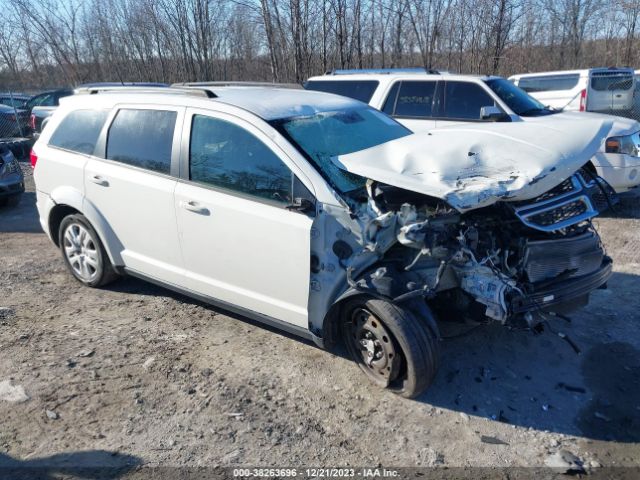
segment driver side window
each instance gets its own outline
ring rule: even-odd
[[[445,104],[443,117],[449,119],[474,120],[481,120],[481,108],[487,106],[496,106],[493,98],[481,87],[475,83],[467,82],[447,81],[445,87]]]
[[[189,160],[190,177],[192,181],[219,187],[283,205],[291,204],[292,173],[273,151],[252,134],[241,127],[228,121],[201,115],[194,115],[192,125]]]

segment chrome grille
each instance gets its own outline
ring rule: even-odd
[[[578,200],[570,202],[528,217],[529,221],[535,224],[546,227],[558,224],[582,215],[589,210],[589,207],[583,199],[578,199]]]
[[[613,203],[615,202],[615,193],[607,183],[599,177],[595,180],[578,172],[549,191],[530,201],[513,203],[512,207],[516,215],[525,225],[535,229],[547,232],[559,230],[588,220],[607,208],[609,203],[603,191],[610,195]]]

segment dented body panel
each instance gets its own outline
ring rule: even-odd
[[[502,125],[499,131],[492,125],[457,126],[418,133],[358,152],[338,157],[335,162],[349,172],[374,180],[441,199],[462,212],[487,206],[502,200],[515,201],[535,198],[567,178],[582,166],[596,152],[611,128],[611,122],[599,120],[584,120],[563,123],[554,126],[539,124],[511,123]]]

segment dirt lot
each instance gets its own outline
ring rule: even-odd
[[[66,271],[59,253],[39,229],[29,168],[25,167],[29,188],[18,208],[0,210],[0,357],[0,421],[0,466],[36,466],[73,475],[75,465],[110,465],[119,467],[240,465],[245,466],[474,466],[542,466],[553,453],[563,450],[573,453],[588,470],[597,471],[600,466],[640,466],[640,335],[638,331],[640,301],[640,208],[637,197],[627,196],[619,214],[596,221],[616,268],[608,290],[595,291],[589,306],[573,316],[570,324],[558,319],[552,327],[569,335],[582,351],[578,356],[566,342],[548,330],[541,334],[489,326],[443,341],[443,364],[433,387],[417,401],[404,400],[369,385],[356,366],[342,356],[321,351],[312,345],[132,278],[124,279],[103,290],[83,289]],[[447,327],[442,333],[451,336],[469,327]]]

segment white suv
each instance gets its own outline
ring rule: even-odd
[[[605,208],[611,190],[603,180],[578,172],[611,126],[598,122],[586,122],[584,135],[565,140],[565,132],[542,127],[533,134],[544,134],[552,150],[526,142],[531,130],[515,124],[500,138],[481,129],[466,132],[452,151],[451,135],[415,135],[390,117],[357,101],[330,94],[270,88],[185,88],[90,91],[65,98],[32,150],[38,209],[42,228],[59,248],[71,273],[85,286],[101,287],[121,274],[134,275],[298,334],[328,348],[343,339],[350,354],[371,380],[408,398],[419,394],[432,382],[437,368],[439,334],[433,311],[445,319],[467,317],[533,326],[550,312],[561,313],[585,304],[591,290],[604,286],[611,273],[611,264],[589,219]],[[531,160],[517,173],[501,157],[506,154]],[[577,127],[568,121],[567,132]]]
[[[383,70],[347,70],[310,78],[305,85],[306,89],[321,91],[343,95],[362,101],[392,116],[413,131],[424,131],[462,123],[479,122],[515,122],[556,123],[568,120],[574,121],[590,117],[607,119],[613,123],[609,139],[604,139],[590,163],[592,170],[605,179],[618,193],[637,187],[640,183],[640,123],[628,118],[608,116],[596,113],[564,112],[547,107],[504,78],[496,77],[427,73],[422,69],[387,69]],[[504,123],[494,125],[497,130],[504,128]]]

